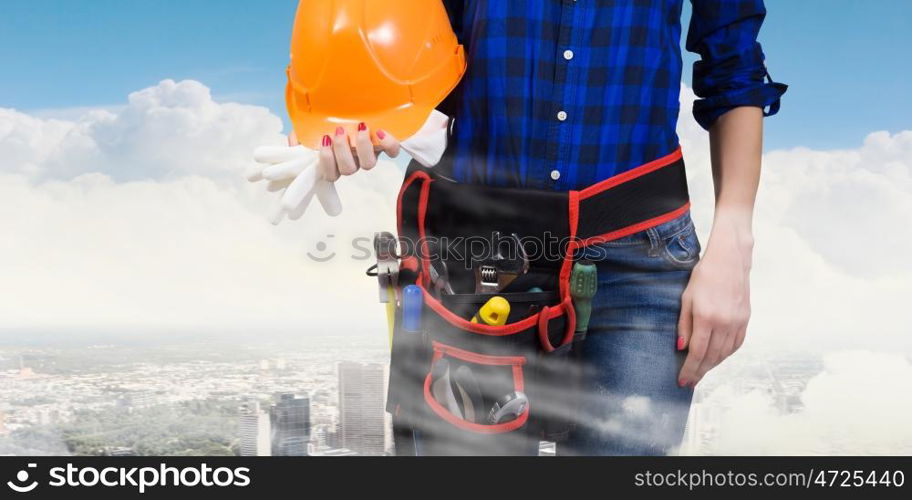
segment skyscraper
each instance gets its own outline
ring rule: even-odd
[[[307,396],[296,396],[290,392],[277,395],[277,402],[271,407],[272,441],[272,456],[306,456],[310,437],[310,402]]]
[[[271,451],[270,426],[270,421],[268,415],[260,409],[259,402],[251,400],[242,404],[239,409],[240,415],[239,419],[240,451],[241,456],[269,456]]]
[[[385,427],[384,389],[385,373],[384,366],[379,364],[364,364],[348,362],[340,362],[338,368],[339,414],[340,418],[339,427],[341,438],[341,447],[366,455],[383,454],[385,450]]]

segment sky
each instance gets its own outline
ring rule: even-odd
[[[370,262],[360,259],[353,242],[393,228],[394,199],[404,172],[391,161],[337,182],[344,212],[332,219],[313,207],[299,221],[268,224],[277,195],[243,178],[257,146],[284,144],[280,91],[293,2],[107,1],[66,2],[3,0],[0,14],[0,194],[0,343],[50,331],[59,338],[76,338],[88,332],[111,332],[126,340],[146,333],[166,342],[180,332],[232,333],[247,342],[261,342],[273,336],[333,332],[386,336],[384,309],[377,301],[377,282],[363,275]],[[752,317],[745,347],[711,374],[720,384],[704,397],[728,409],[715,453],[912,453],[912,307],[912,265],[907,257],[912,246],[912,114],[908,95],[909,63],[898,54],[910,45],[910,1],[767,0],[772,15],[764,36],[774,77],[793,85],[781,115],[770,121],[754,227],[755,245],[751,282]],[[825,366],[801,395],[807,409],[796,415],[780,416],[765,392],[741,393],[725,371],[764,357],[770,350],[822,357]],[[708,137],[689,114],[695,97],[686,82],[682,86],[682,118],[678,127],[687,166],[694,221],[705,247],[712,221],[713,195]],[[337,255],[325,263],[314,262],[328,252]]]
[[[138,0],[3,0],[0,15],[0,106],[46,116],[72,116],[87,107],[123,106],[126,93],[152,85],[166,78],[199,80],[211,88],[216,100],[262,105],[284,118],[282,95],[288,43],[296,0],[270,0],[262,3],[245,0],[202,1],[160,0],[153,2]],[[912,3],[907,0],[767,0],[768,16],[761,37],[773,78],[791,85],[779,116],[766,125],[767,150],[795,147],[845,148],[858,147],[867,132],[877,129],[895,132],[912,127],[912,92],[908,92],[912,74],[912,58],[907,55],[912,42]],[[684,81],[689,84],[689,64],[695,58],[688,54]],[[685,1],[685,18],[690,15],[689,2]]]

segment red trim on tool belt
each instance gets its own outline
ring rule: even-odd
[[[527,359],[523,356],[501,356],[480,354],[455,347],[436,341],[432,341],[433,349],[451,357],[477,364],[493,366],[498,365],[510,366],[517,365],[524,365]],[[518,390],[522,390],[521,386]]]
[[[422,263],[422,269],[426,270],[430,269],[430,253],[427,240],[426,229],[426,219],[430,187],[433,180],[425,174],[426,180],[422,186],[419,196],[418,219],[419,228],[418,226],[419,240],[421,245],[420,256]],[[430,286],[430,272],[422,272],[422,284],[426,287]]]
[[[576,316],[575,309],[573,306],[571,297],[566,297],[563,305],[566,311],[567,317],[567,328],[564,339],[563,339],[561,344],[558,348],[572,342],[574,336],[576,332]]]
[[[403,232],[402,224],[403,220],[402,213],[402,199],[405,192],[411,185],[415,181],[419,178],[423,178],[426,182],[431,180],[427,172],[417,171],[404,181],[397,197],[397,205],[396,209],[397,217],[397,228],[400,238]]]
[[[419,195],[417,217],[417,232],[421,247],[416,249],[419,253],[420,267],[417,280],[422,289],[425,303],[442,318],[457,328],[476,334],[495,336],[503,336],[515,334],[537,326],[543,348],[549,352],[561,346],[552,346],[547,335],[547,322],[562,315],[567,315],[567,332],[561,345],[572,339],[576,321],[570,290],[570,279],[576,251],[584,247],[613,240],[636,233],[669,221],[684,214],[690,207],[689,201],[680,207],[665,214],[608,233],[577,240],[580,214],[580,202],[619,185],[673,164],[682,158],[682,151],[679,146],[673,153],[610,178],[579,191],[568,191],[568,217],[570,240],[559,273],[559,293],[562,303],[544,309],[537,314],[504,326],[492,326],[470,322],[453,313],[426,290],[430,285],[430,277],[426,270],[430,268],[430,256],[426,231],[426,222],[431,183],[435,180],[425,171],[416,171],[404,181],[397,202],[399,235],[403,235],[402,204],[403,195],[417,179],[423,181]],[[408,265],[413,266],[413,262],[409,260]]]
[[[572,299],[568,297],[557,307],[562,307],[566,317],[566,327],[561,342],[556,347],[552,344],[549,336],[550,330],[550,322],[544,319],[547,313],[550,308],[546,306],[543,310],[537,325],[539,342],[542,348],[546,353],[550,353],[572,342],[575,332],[576,321],[574,308],[572,306]]]
[[[547,315],[551,307],[545,306],[542,310],[537,324],[538,332],[538,336],[540,344],[545,351],[549,353],[554,351],[555,349],[551,343],[548,335],[549,331],[549,324],[545,317],[546,313]]]
[[[530,406],[528,403],[523,412],[514,420],[500,424],[479,424],[462,419],[453,414],[434,399],[431,392],[432,378],[432,373],[427,373],[424,385],[424,398],[429,407],[442,419],[459,428],[483,434],[497,434],[509,432],[519,429],[527,422],[530,414]],[[522,356],[494,356],[484,355],[467,351],[443,344],[436,341],[432,343],[434,354],[431,361],[432,365],[446,354],[451,357],[479,365],[498,366],[511,366],[515,391],[521,392],[525,390],[522,366],[526,362],[526,358]]]
[[[579,203],[580,199],[579,192],[570,190],[568,198],[569,242],[560,270],[559,279],[560,295],[563,301],[570,296],[569,285],[569,280],[575,252],[577,248],[577,233],[579,221]]]
[[[583,247],[606,242],[614,240],[637,233],[675,219],[681,216],[690,209],[690,201],[682,206],[672,211],[657,217],[608,233],[584,239],[579,242],[578,246]]]
[[[579,191],[580,199],[585,199],[600,193],[606,190],[633,179],[649,173],[674,163],[682,158],[682,150],[680,145],[675,151],[665,156],[614,176]]]
[[[473,333],[492,336],[505,336],[520,333],[536,326],[539,317],[545,313],[544,309],[533,315],[516,322],[501,326],[492,326],[479,323],[473,323],[455,314],[448,309],[422,286],[422,290],[425,304],[429,307],[443,319],[452,325],[462,330]],[[564,313],[566,305],[562,304],[548,309],[547,320],[554,319]]]
[[[419,264],[418,259],[413,256],[409,256],[401,259],[400,268],[406,270],[417,272],[419,268]]]
[[[419,195],[417,221],[417,231],[421,248],[416,250],[419,254],[423,269],[429,269],[429,249],[427,243],[425,225],[430,185],[434,181],[426,172],[416,171],[404,181],[397,197],[397,228],[400,239],[403,234],[403,223],[402,208],[403,196],[413,183],[419,179],[423,181]],[[403,260],[401,264],[404,268],[408,266],[414,266],[414,270],[418,270],[417,261],[413,255]],[[429,286],[429,276],[423,272],[419,272],[417,283]]]
[[[564,337],[559,346],[553,346],[549,337],[549,322],[539,322],[538,326],[540,343],[545,351],[549,353],[572,341],[573,336],[575,332],[576,320],[570,292],[570,277],[576,249],[576,238],[579,221],[579,192],[571,190],[568,194],[568,207],[569,243],[559,272],[559,287],[561,303],[558,307],[566,314],[566,329]]]

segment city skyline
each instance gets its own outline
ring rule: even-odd
[[[339,431],[343,448],[367,455],[378,455],[386,452],[388,435],[385,410],[387,365],[379,363],[366,364],[351,362],[341,362],[337,365],[338,373],[338,387]]]
[[[84,347],[72,351],[51,347],[0,348],[0,454],[101,454],[120,456],[165,453],[276,455],[270,408],[284,396],[306,402],[308,425],[295,427],[308,456],[343,456],[390,453],[389,428],[383,407],[387,346],[373,337],[363,337],[347,348],[268,349],[212,348],[207,354],[191,346],[174,346],[168,355],[152,348]],[[912,452],[912,437],[895,419],[903,417],[899,398],[890,415],[866,414],[864,408],[848,411],[832,425],[821,417],[821,397],[847,391],[845,379],[862,377],[858,384],[869,382],[843,359],[773,351],[739,357],[737,363],[726,363],[698,388],[680,453],[687,455],[750,454],[900,454]],[[892,358],[874,358],[883,368],[867,377],[903,379]],[[178,448],[165,446],[156,435],[174,424],[178,430],[166,431],[167,440],[179,443]],[[555,444],[543,443],[541,455],[554,455]],[[84,362],[98,357],[100,351],[109,364]],[[747,418],[759,418],[763,425],[752,425]],[[830,384],[836,391],[824,391]]]
[[[176,454],[181,448],[168,447],[159,437],[162,432],[174,434],[172,440],[188,442],[191,454],[268,455],[347,454],[334,435],[338,425],[336,364],[345,349],[330,346],[317,350],[274,346],[253,348],[211,345],[205,352],[196,344],[149,347],[90,345],[64,348],[51,346],[0,347],[0,454],[138,454],[161,450]],[[367,337],[349,344],[357,350],[347,358],[372,363],[384,360],[384,344]],[[95,437],[98,429],[105,429],[101,441]],[[167,431],[173,417],[177,431]],[[283,408],[283,400],[292,404]]]

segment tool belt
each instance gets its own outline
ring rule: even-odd
[[[415,453],[410,437],[417,431],[422,454],[528,454],[530,442],[535,447],[540,439],[559,440],[578,417],[574,413],[579,392],[573,387],[584,374],[570,352],[582,349],[581,338],[575,338],[576,318],[570,286],[570,275],[577,249],[609,241],[670,221],[688,211],[689,205],[684,166],[680,150],[579,191],[552,191],[460,184],[412,161],[398,196],[399,267],[398,287],[417,284],[422,296],[420,332],[404,330],[401,304],[396,310],[387,409],[393,415],[397,454]],[[498,279],[493,276],[479,276],[472,263],[483,254],[498,253],[498,238],[514,242],[518,236],[528,265],[506,287],[496,293],[477,293],[478,279]],[[496,294],[510,302],[509,317],[502,327],[472,321],[472,317]],[[512,404],[515,414],[502,420],[494,414]],[[447,293],[438,293],[441,272],[448,277]],[[525,404],[517,404],[516,397],[525,397]],[[449,386],[440,379],[448,374]]]

